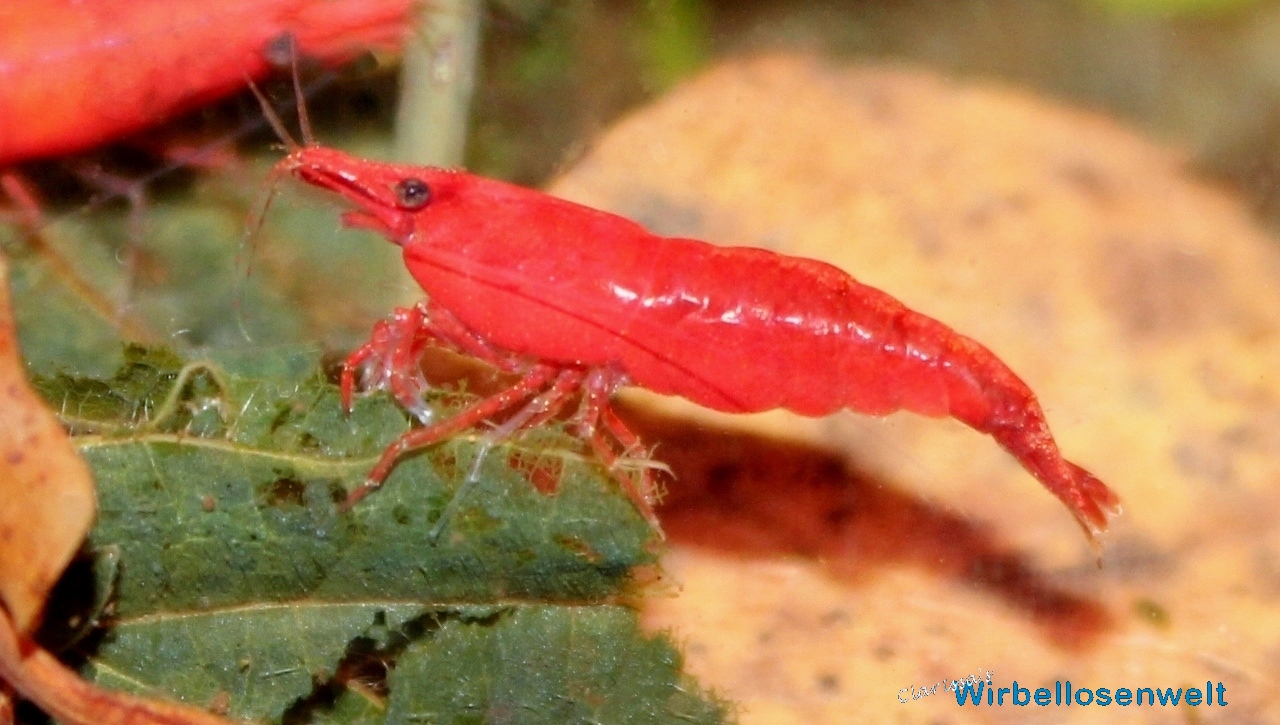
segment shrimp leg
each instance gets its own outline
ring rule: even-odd
[[[340,379],[340,393],[344,410],[351,411],[357,371],[361,372],[363,385],[366,390],[390,389],[395,399],[425,425],[432,421],[432,413],[420,397],[429,387],[417,364],[427,346],[433,344],[448,350],[476,357],[506,372],[521,373],[529,364],[516,356],[496,351],[463,327],[451,314],[426,300],[411,307],[396,309],[390,317],[377,323],[369,341],[350,354],[343,363]]]
[[[478,478],[479,468],[492,445],[555,418],[573,394],[582,389],[583,397],[579,412],[575,416],[575,431],[605,463],[641,514],[660,536],[662,531],[653,508],[655,487],[652,481],[651,466],[642,466],[639,484],[616,471],[621,460],[629,459],[641,447],[638,437],[630,431],[608,404],[609,397],[626,379],[617,372],[602,368],[586,372],[575,367],[559,368],[549,365],[537,365],[515,384],[444,421],[411,430],[387,448],[362,485],[351,492],[340,508],[345,511],[380,486],[402,456],[433,444],[454,433],[476,425],[523,400],[529,400],[522,409],[483,438],[467,479],[448,505],[431,533],[434,541],[458,501]],[[372,357],[382,354],[382,347],[399,343],[390,353],[388,374],[393,390],[417,368],[421,337],[406,341],[405,333],[393,331],[393,326],[421,323],[415,330],[427,332],[426,339],[435,339],[435,332],[440,329],[445,343],[457,340],[466,345],[468,338],[446,327],[432,328],[424,323],[425,302],[409,310],[399,310],[391,322],[385,321],[375,328],[374,339],[351,355],[344,370],[344,392],[350,383],[350,371]],[[604,433],[609,433],[624,450],[619,456]],[[504,365],[510,359],[486,347]],[[408,388],[401,387],[397,397]]]
[[[653,508],[657,498],[655,485],[652,479],[652,465],[645,465],[646,461],[640,466],[640,480],[638,484],[623,473],[617,470],[621,461],[632,459],[642,446],[638,438],[615,413],[609,403],[611,396],[626,380],[623,374],[605,368],[597,368],[590,373],[584,382],[581,406],[573,421],[578,436],[587,443],[613,474],[638,510],[661,538],[663,533]],[[622,455],[616,453],[605,434],[606,430],[623,449]],[[602,422],[605,430],[600,430]]]
[[[561,370],[549,365],[535,365],[522,379],[510,387],[478,402],[460,413],[446,420],[408,431],[384,450],[378,462],[367,476],[365,482],[350,492],[340,509],[345,512],[366,496],[379,488],[401,457],[413,451],[433,445],[448,436],[471,427],[536,394],[550,383]]]
[[[460,488],[455,493],[428,534],[429,540],[434,543],[459,504],[479,480],[480,468],[493,445],[504,440],[521,431],[534,427],[558,414],[581,383],[584,373],[576,369],[569,368],[560,371],[551,387],[530,401],[518,412],[496,429],[485,435],[475,455],[470,472]]]

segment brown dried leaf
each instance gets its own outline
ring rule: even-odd
[[[0,400],[0,516],[0,599],[19,632],[28,633],[37,621],[48,592],[88,532],[95,514],[95,489],[89,470],[70,442],[56,417],[27,383],[16,340],[9,299],[7,262],[0,256]]]
[[[101,689],[84,681],[45,650],[19,637],[10,618],[0,610],[0,679],[8,682],[25,698],[31,700],[59,722],[76,725],[227,725],[231,722],[205,711],[176,703],[148,700],[119,692]]]

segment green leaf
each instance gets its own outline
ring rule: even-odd
[[[120,580],[117,608],[122,617],[190,607],[206,608],[310,596],[335,601],[413,597],[436,601],[485,602],[510,598],[576,601],[601,599],[623,593],[632,568],[653,563],[647,526],[597,463],[580,455],[572,438],[549,432],[491,448],[480,464],[478,482],[463,494],[437,540],[430,535],[445,508],[462,487],[480,449],[476,437],[457,438],[398,465],[382,490],[344,515],[337,510],[347,492],[361,482],[383,448],[408,427],[402,412],[384,396],[362,400],[350,417],[343,415],[334,386],[316,378],[283,386],[218,374],[227,380],[228,395],[211,407],[197,382],[189,382],[197,405],[144,432],[125,432],[123,412],[158,408],[154,401],[83,392],[87,384],[63,386],[78,427],[113,431],[75,439],[95,470],[101,490],[100,517],[89,543],[119,547],[123,561],[146,561]],[[155,379],[160,371],[135,360],[115,382],[127,391],[132,378]],[[556,478],[556,495],[539,494],[526,477],[533,472]],[[96,407],[115,407],[118,418],[88,418]],[[235,414],[229,421],[202,414],[211,409]],[[55,388],[46,382],[42,388],[53,397]]]
[[[100,684],[141,694],[173,693],[192,703],[209,703],[223,693],[229,714],[242,719],[280,721],[291,707],[300,706],[334,677],[348,652],[372,651],[381,631],[403,629],[409,620],[419,621],[428,610],[421,606],[401,604],[337,604],[303,602],[286,604],[249,606],[219,611],[166,614],[118,622],[84,670]],[[474,608],[461,610],[476,616],[491,616],[495,609]],[[433,614],[448,617],[447,609]]]
[[[616,606],[562,606],[518,603],[486,606],[452,606],[372,602],[357,604],[304,603],[247,607],[199,614],[161,615],[119,624],[86,669],[100,683],[143,694],[155,691],[180,692],[191,702],[212,702],[221,695],[235,717],[268,721],[409,723],[414,722],[624,723],[719,722],[722,706],[700,696],[696,684],[679,674],[679,655],[667,640],[640,633],[633,610]],[[359,688],[347,688],[339,682],[357,671],[368,677]]]
[[[521,722],[718,722],[723,712],[679,674],[679,658],[668,642],[640,635],[632,611],[606,603],[633,596],[635,572],[654,563],[648,526],[597,463],[580,452],[578,442],[553,428],[490,448],[478,469],[480,475],[435,539],[431,530],[467,480],[481,446],[476,436],[456,438],[399,465],[384,488],[344,514],[337,507],[387,443],[407,428],[406,415],[382,395],[361,399],[350,416],[343,415],[334,386],[321,377],[262,379],[234,375],[212,363],[186,364],[171,353],[131,347],[118,373],[105,381],[59,375],[37,380],[40,391],[60,405],[100,483],[100,518],[90,538],[90,549],[109,554],[111,566],[80,567],[95,583],[84,587],[83,612],[61,603],[66,617],[92,618],[102,610],[102,590],[111,588],[109,626],[76,649],[86,673],[105,685],[205,704],[224,697],[237,717],[278,722],[290,712],[322,712],[327,722],[401,722],[434,712],[442,722],[459,722],[521,702]],[[395,668],[385,706],[342,678],[360,656]],[[441,392],[429,400],[443,414],[466,401],[466,395]],[[554,478],[554,495],[541,494],[529,480]],[[451,678],[428,675],[447,656]]]
[[[519,606],[487,618],[455,617],[442,620],[433,635],[412,641],[391,674],[386,723],[443,722],[511,722],[524,724],[714,722],[724,717],[720,707],[698,695],[696,684],[675,675],[681,658],[663,637],[646,638],[637,633],[634,612],[620,607],[573,607]],[[629,631],[635,635],[621,638],[617,633]],[[419,683],[414,687],[397,687],[402,683]]]

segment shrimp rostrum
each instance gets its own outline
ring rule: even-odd
[[[378,370],[373,386],[389,388],[405,406],[421,410],[419,359],[424,346],[435,344],[476,356],[521,377],[512,387],[445,421],[426,420],[390,446],[351,501],[380,485],[400,456],[509,409],[516,411],[496,432],[507,436],[556,415],[578,391],[583,395],[570,424],[607,463],[643,454],[636,438],[610,408],[609,397],[622,385],[683,397],[717,411],[744,413],[783,408],[811,417],[846,409],[875,416],[903,410],[934,417],[950,416],[993,438],[1068,507],[1091,538],[1104,531],[1120,499],[1096,477],[1062,457],[1033,391],[987,348],[828,264],[753,248],[721,247],[697,240],[661,237],[626,219],[528,189],[453,170],[377,163],[310,143],[293,149],[276,170],[339,195],[356,207],[342,217],[348,226],[374,230],[401,247],[409,270],[429,299],[379,324],[371,341],[349,357],[341,386],[348,405],[357,369]],[[642,465],[638,483],[620,480],[640,511],[655,525],[649,471]]]

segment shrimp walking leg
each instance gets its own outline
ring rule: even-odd
[[[535,427],[558,414],[580,385],[584,376],[582,371],[570,368],[559,372],[550,388],[528,402],[524,407],[505,422],[484,436],[477,450],[468,476],[447,504],[428,535],[432,543],[436,541],[459,504],[467,495],[480,477],[480,468],[493,445],[507,439],[523,430]]]
[[[457,352],[474,357],[506,372],[513,373],[520,372],[527,367],[527,361],[519,356],[495,348],[488,341],[465,326],[448,310],[428,299],[414,306],[421,309],[423,322],[433,336]]]
[[[531,401],[519,412],[486,436],[495,442],[504,440],[522,431],[531,429],[549,421],[561,412],[568,400],[579,388],[582,384],[585,373],[579,369],[569,368],[560,371],[551,387],[545,392]]]
[[[659,536],[665,538],[659,521],[653,508],[655,497],[654,493],[655,487],[652,481],[652,466],[642,465],[639,471],[640,479],[638,483],[625,474],[617,471],[619,464],[626,456],[621,457],[615,452],[602,431],[597,430],[591,437],[589,442],[593,451],[608,467],[636,508]]]
[[[431,423],[431,413],[421,396],[429,387],[417,364],[429,344],[476,357],[506,372],[520,373],[529,366],[518,357],[495,350],[463,326],[448,312],[426,300],[408,308],[397,308],[390,317],[377,323],[369,341],[348,356],[343,365],[340,380],[341,397],[344,409],[350,411],[358,371],[361,375],[362,388],[367,391],[389,389],[398,402],[425,424]]]
[[[609,468],[641,514],[661,536],[661,529],[653,508],[655,497],[651,466],[640,463],[638,481],[619,469],[621,462],[637,458],[640,442],[608,405],[609,398],[625,381],[625,375],[607,368],[586,369],[536,364],[515,384],[444,421],[430,423],[428,415],[423,427],[409,431],[386,449],[364,483],[350,493],[341,508],[346,511],[381,485],[402,456],[436,443],[452,434],[471,427],[524,401],[528,402],[518,411],[483,437],[467,480],[451,500],[431,534],[437,536],[458,501],[478,478],[479,468],[492,445],[557,417],[573,395],[582,392],[582,401],[571,422],[576,435],[589,445]],[[365,382],[388,388],[409,411],[421,404],[419,360],[426,345],[434,343],[450,349],[476,354],[496,365],[511,369],[517,360],[488,346],[446,312],[437,316],[428,301],[411,308],[403,308],[376,326],[371,340],[349,356],[343,369],[342,390],[344,403],[349,403],[356,369],[365,369]]]
[[[551,365],[536,365],[519,381],[507,389],[480,401],[458,414],[443,421],[408,431],[386,448],[362,485],[351,491],[340,508],[345,512],[366,496],[379,488],[401,457],[410,452],[435,444],[448,436],[471,427],[536,394],[550,384],[560,371]]]
[[[426,345],[432,341],[429,328],[423,322],[421,309],[416,307],[396,309],[391,317],[376,324],[369,341],[351,354],[344,363],[340,380],[340,394],[344,409],[351,411],[356,372],[360,371],[362,387],[366,390],[389,389],[398,402],[424,424],[432,423],[432,413],[421,396],[430,387],[417,364]]]
[[[625,381],[625,376],[605,368],[599,368],[592,371],[584,381],[582,403],[573,421],[578,436],[589,444],[593,451],[607,466],[638,510],[661,537],[662,530],[653,508],[657,497],[652,475],[653,466],[643,459],[638,467],[640,479],[637,484],[625,471],[619,471],[622,462],[643,457],[637,455],[642,449],[639,439],[614,412],[609,404],[610,397]],[[606,431],[623,450],[618,454],[607,436]]]
[[[626,381],[621,375],[606,368],[596,368],[588,375],[583,384],[583,394],[580,408],[571,421],[581,439],[589,440],[595,435],[596,429],[611,396]]]

